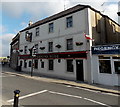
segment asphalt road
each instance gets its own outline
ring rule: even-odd
[[[113,105],[118,105],[119,99],[120,98],[116,95],[107,94],[99,92],[89,91],[79,88],[81,87],[70,86],[62,84],[60,84],[52,83],[48,81],[44,82],[46,81],[35,80],[19,76],[14,75],[6,74],[3,72],[1,77],[0,78],[2,78],[2,100],[7,103],[5,104],[11,105],[13,102],[14,93],[12,92],[17,89],[21,90],[20,91],[19,104],[20,105],[24,107],[26,105],[93,105],[97,106],[96,105],[100,106],[105,106],[109,107]]]

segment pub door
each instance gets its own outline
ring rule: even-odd
[[[83,60],[76,60],[76,79],[79,81],[84,81],[84,77],[83,66]]]

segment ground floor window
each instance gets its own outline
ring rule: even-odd
[[[22,68],[22,61],[20,61],[20,65]]]
[[[116,74],[120,74],[120,61],[114,61],[115,72]]]
[[[99,60],[99,69],[100,73],[107,73],[111,74],[111,65],[110,60]]]
[[[41,61],[41,68],[44,68],[44,63],[45,62]]]
[[[52,70],[54,69],[54,61],[53,60],[49,60],[48,64],[49,62],[48,66],[49,68],[47,69]]]
[[[28,61],[24,60],[24,68],[27,68],[27,62]]]
[[[67,60],[67,72],[73,72],[73,60]]]
[[[34,60],[34,64],[35,64],[34,68],[37,69],[38,69],[38,60]]]
[[[29,66],[30,68],[32,64],[30,60],[29,62]]]

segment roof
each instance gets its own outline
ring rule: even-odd
[[[68,9],[56,14],[46,18],[42,20],[38,21],[34,23],[30,26],[29,26],[26,28],[20,31],[21,32],[26,31],[24,30],[29,30],[30,29],[38,26],[46,23],[57,19],[65,16],[76,12],[79,11],[80,11],[86,8],[89,8],[96,12],[100,13],[103,17],[107,17],[108,18],[118,25],[120,26],[120,25],[110,18],[108,16],[101,14],[101,12],[95,9],[88,5],[79,5],[81,4],[77,5],[73,7]],[[117,13],[116,12],[116,14],[117,14]]]
[[[19,33],[11,40],[13,41],[9,44],[12,45],[17,41],[19,40]]]

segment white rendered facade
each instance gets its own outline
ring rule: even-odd
[[[20,39],[19,50],[23,50],[24,51],[20,52],[20,56],[25,57],[23,58],[19,57],[19,65],[21,65],[22,69],[22,71],[31,72],[31,66],[29,66],[29,61],[32,61],[32,57],[28,57],[30,53],[29,49],[36,45],[37,49],[38,47],[38,52],[35,54],[39,56],[33,58],[33,63],[37,63],[38,66],[35,66],[38,68],[34,68],[33,73],[34,74],[35,72],[44,75],[61,78],[73,80],[78,80],[90,83],[97,83],[109,85],[115,86],[113,85],[120,85],[119,81],[118,74],[114,74],[114,70],[112,70],[112,74],[105,74],[99,73],[99,61],[98,56],[100,55],[92,55],[91,48],[92,45],[93,47],[93,41],[91,40],[87,41],[85,37],[83,32],[84,32],[92,38],[92,27],[91,20],[92,22],[91,13],[91,9],[89,8],[84,8],[82,10],[65,15],[61,17],[36,26],[31,28],[30,29],[21,31],[20,35]],[[30,42],[26,41],[25,36],[27,31],[32,34],[32,41]],[[70,25],[72,27],[68,27],[67,28],[66,23],[67,18],[69,18],[72,17],[72,26]],[[71,40],[72,42],[72,49],[67,49],[67,40]],[[49,42],[52,42],[52,47],[53,47],[51,52],[49,52]],[[49,32],[50,28],[49,27],[50,24],[53,27],[52,32]],[[57,48],[56,45],[59,45],[57,44],[61,45],[61,48]],[[70,66],[68,67],[70,63],[72,67],[71,66],[72,71],[68,71],[70,70]],[[81,43],[83,44],[77,46],[76,43]],[[45,47],[45,49],[41,50],[40,47]],[[38,34],[36,34],[36,28],[37,30]],[[51,64],[54,66],[50,67],[50,65]],[[43,56],[45,57],[41,57],[41,53]],[[23,63],[27,63],[26,65]],[[110,66],[114,66],[113,64]],[[114,81],[113,83],[110,81]],[[22,60],[22,65],[21,63]]]
[[[89,10],[88,8],[66,16],[44,24],[36,27],[28,30],[30,32],[32,32],[32,42],[29,42],[25,40],[25,33],[26,31],[21,32],[20,41],[20,51],[22,48],[23,52],[22,51],[20,55],[24,55],[24,47],[27,46],[27,49],[29,49],[33,46],[38,43],[38,47],[42,46],[46,47],[45,48],[44,50],[41,50],[38,48],[38,53],[51,53],[58,52],[56,53],[63,52],[70,52],[83,51],[87,52],[86,50],[91,50],[90,49],[89,42],[87,42],[84,36],[83,32],[85,32],[88,34],[90,33],[89,28],[88,22],[89,20]],[[59,63],[58,64],[58,59],[53,59],[54,61],[54,70],[48,70],[48,60],[50,59],[42,59],[42,60],[44,63],[44,68],[42,68],[40,67],[41,59],[42,58],[38,59],[38,69],[34,69],[34,72],[37,72],[41,74],[46,75],[58,77],[67,79],[76,80],[76,60],[83,60],[83,67],[84,77],[84,81],[88,81],[91,82],[91,79],[89,75],[91,75],[90,71],[88,74],[88,70],[90,70],[88,67],[87,62],[90,60],[87,58],[73,58],[73,64],[74,68],[73,72],[67,72],[66,69],[66,60],[68,59],[61,58],[61,62]],[[71,50],[67,50],[66,47],[66,40],[72,38],[73,40],[73,49]],[[72,16],[73,20],[73,26],[69,28],[66,27],[66,18]],[[24,68],[24,63],[23,59],[19,59],[19,64],[21,60],[23,61],[22,68],[23,71],[27,71],[29,72],[31,71],[31,67],[28,67],[28,63],[27,66],[27,68]],[[54,31],[51,33],[48,32],[48,29],[49,23],[54,23]],[[53,42],[53,52],[48,52],[48,42]],[[36,36],[35,29],[38,27],[39,27],[39,36]],[[75,42],[83,42],[83,45],[77,46],[76,46]],[[60,44],[61,46],[61,48],[59,49],[55,47],[56,44]],[[90,55],[90,52],[88,51],[88,52],[87,57],[91,56]],[[31,60],[32,59],[26,59],[27,63]],[[27,52],[27,54],[29,54],[29,50]],[[41,40],[42,42],[42,43],[40,42]]]

